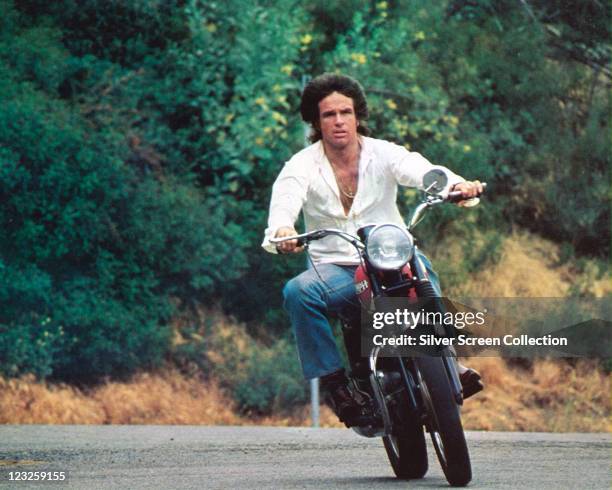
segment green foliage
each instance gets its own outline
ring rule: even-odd
[[[31,372],[42,377],[48,376],[52,371],[55,355],[63,346],[65,338],[63,328],[51,322],[51,318],[45,315],[49,309],[52,294],[50,277],[34,266],[27,266],[21,269],[0,262],[0,278],[2,286],[0,290],[0,304],[4,306],[3,317],[16,319],[12,325],[0,324],[0,357],[3,361],[0,367],[3,375],[14,376],[24,372]]]
[[[450,18],[449,29],[438,29],[444,49],[435,49],[444,67],[449,67],[445,76],[449,81],[449,92],[455,105],[454,110],[465,124],[461,129],[468,142],[472,159],[466,163],[491,176],[492,189],[504,204],[506,221],[517,223],[558,241],[569,241],[582,253],[604,256],[610,251],[610,201],[606,193],[609,188],[609,141],[604,136],[609,123],[609,81],[583,63],[550,57],[550,48],[557,42],[551,36],[546,11],[525,9],[518,2],[503,10],[498,2],[479,2],[479,7],[461,8]],[[457,36],[456,32],[468,32],[468,36]]]
[[[124,139],[124,133],[130,114],[103,115],[113,109],[92,110],[92,105],[105,105],[105,96],[84,95],[82,106],[66,103],[57,94],[64,82],[49,80],[53,65],[63,60],[66,70],[53,72],[58,76],[74,76],[69,67],[85,63],[70,58],[54,30],[13,26],[13,36],[29,50],[29,63],[14,57],[7,41],[0,44],[0,71],[7,74],[0,82],[0,195],[4,205],[0,211],[0,258],[5,276],[0,293],[4,307],[1,315],[3,372],[12,375],[28,372],[65,379],[95,380],[104,375],[125,376],[139,368],[157,365],[168,348],[169,334],[166,324],[172,312],[170,297],[191,298],[205,294],[221,283],[240,275],[243,261],[237,225],[228,222],[221,198],[207,193],[193,183],[193,178],[165,175],[154,150]],[[104,85],[108,71],[99,70],[100,62],[93,62],[94,73],[114,99],[113,87]],[[94,81],[90,89],[101,88],[99,80]],[[13,341],[23,346],[13,349]],[[36,42],[43,35],[46,42]]]
[[[510,227],[520,225],[563,243],[565,257],[606,256],[610,249],[609,45],[610,5],[590,1],[575,7],[565,2],[453,1],[422,3],[405,0],[300,3],[287,0],[246,2],[162,1],[105,2],[98,0],[53,2],[0,0],[0,293],[0,371],[11,376],[30,371],[41,377],[96,380],[105,375],[123,376],[143,367],[158,365],[169,354],[178,364],[196,362],[200,369],[218,369],[197,358],[208,345],[186,333],[188,341],[175,348],[168,325],[177,302],[221,304],[252,326],[264,321],[270,338],[285,337],[288,324],[280,305],[282,283],[305,266],[303,257],[281,258],[264,254],[259,246],[266,219],[270,187],[283,162],[303,145],[303,128],[297,112],[302,76],[337,70],[359,78],[366,90],[371,110],[369,125],[376,137],[393,140],[469,178],[488,181],[490,192],[481,208],[464,212],[447,207],[418,227],[419,238],[425,246],[449,235],[467,243],[464,263],[435,265],[451,283],[495,260],[501,238]],[[275,374],[275,363],[294,355],[286,341],[243,355],[241,377],[231,382],[242,408],[263,411],[284,400],[299,400],[303,393],[297,372]],[[413,193],[405,192],[400,200],[405,213],[416,200]]]
[[[306,385],[302,376],[293,339],[287,334],[265,343],[248,333],[245,327],[219,315],[206,313],[198,318],[188,314],[176,328],[174,341],[170,353],[170,360],[186,374],[196,374],[213,375],[232,396],[242,412],[265,414],[277,409],[295,406],[306,402]]]
[[[292,341],[280,340],[268,349],[254,349],[250,352],[243,370],[237,374],[233,391],[233,397],[238,403],[242,410],[266,413],[272,410],[302,404],[307,401],[306,390],[306,384],[303,380],[297,359],[297,353]]]

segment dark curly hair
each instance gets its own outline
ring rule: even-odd
[[[333,92],[337,92],[353,100],[355,114],[359,123],[356,131],[365,136],[369,135],[369,130],[364,122],[368,116],[368,110],[367,103],[362,86],[353,78],[343,75],[331,73],[325,73],[311,80],[306,86],[302,94],[300,108],[301,115],[303,120],[312,126],[312,131],[310,137],[311,142],[315,142],[321,139],[322,135],[319,126],[319,102]]]

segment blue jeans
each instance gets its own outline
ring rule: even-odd
[[[284,306],[289,315],[293,327],[303,374],[306,379],[320,377],[338,370],[343,367],[338,348],[327,315],[335,314],[352,305],[359,305],[355,290],[354,277],[356,266],[343,266],[332,264],[321,264],[307,270],[290,280],[283,289]],[[426,256],[417,249],[417,253],[428,271],[430,281],[438,296],[442,296],[438,278]]]

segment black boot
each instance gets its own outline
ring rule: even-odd
[[[462,385],[463,393],[463,399],[466,399],[477,393],[482,390],[483,390],[484,386],[480,374],[475,370],[467,367],[467,371],[463,372],[460,376],[460,380]]]
[[[349,381],[345,374],[344,368],[328,375],[321,377],[321,386],[326,394],[326,400],[328,404],[341,421],[348,427],[357,426],[366,426],[373,424],[373,418],[368,409],[367,404],[362,398],[351,391],[349,387]]]

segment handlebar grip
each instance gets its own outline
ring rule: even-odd
[[[462,192],[460,191],[453,191],[448,193],[447,200],[454,203],[459,202],[463,200],[477,199],[479,197],[477,196],[473,198],[467,198],[467,199],[462,197]],[[482,182],[484,183],[481,183],[483,187],[483,194],[487,187],[487,182]],[[478,195],[482,195],[482,193]]]
[[[296,245],[297,247],[301,247],[305,245],[307,241],[306,238],[308,237],[300,237],[296,239],[297,243]],[[279,246],[281,244],[279,243],[275,243],[276,249],[279,254],[283,254],[286,252],[282,252]]]
[[[454,203],[457,202],[461,201],[463,199],[461,191],[454,191],[449,193],[447,197],[447,200]]]

